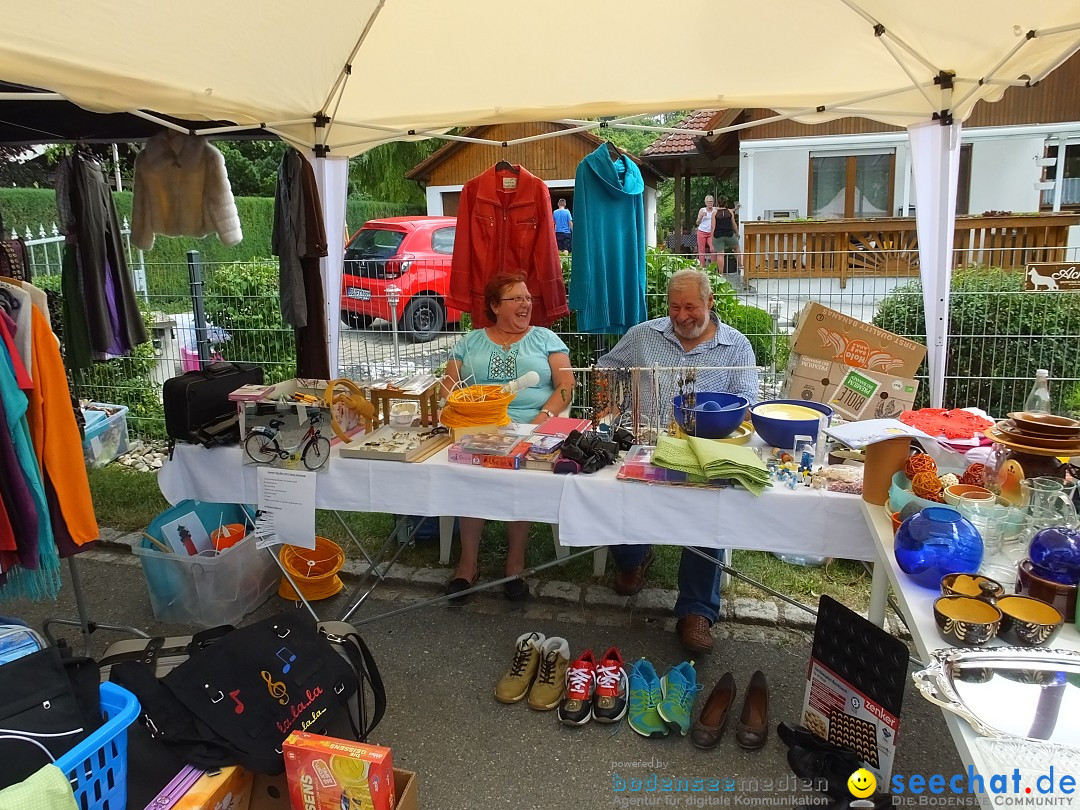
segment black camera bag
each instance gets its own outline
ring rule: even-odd
[[[236,414],[236,404],[228,400],[228,395],[243,385],[250,384],[261,385],[264,379],[263,369],[255,364],[235,362],[218,362],[197,370],[166,380],[163,387],[163,403],[167,434],[171,439],[190,442],[197,441],[196,432]]]

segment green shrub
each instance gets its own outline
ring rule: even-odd
[[[1074,380],[1080,377],[1080,354],[1076,350],[1076,335],[1080,333],[1080,296],[1068,293],[1023,293],[1023,273],[998,269],[964,268],[953,273],[949,318],[949,343],[944,400],[945,407],[979,406],[997,417],[1022,408],[1038,367],[1050,369],[1051,379]],[[921,282],[914,281],[894,289],[881,303],[872,322],[883,329],[926,343]],[[1051,385],[1055,410],[1080,403],[1080,395],[1073,392],[1073,384]],[[928,385],[920,386],[917,407],[929,403]],[[918,376],[928,374],[925,360]]]
[[[789,338],[785,335],[774,334],[773,317],[767,312],[757,307],[737,303],[728,324],[742,333],[748,338],[754,351],[757,365],[772,368],[775,361],[775,368],[782,370],[786,366],[790,343]]]
[[[247,261],[214,266],[206,279],[206,314],[208,321],[228,332],[231,338],[217,348],[225,359],[257,363],[263,366],[266,383],[278,382],[295,376],[296,355],[293,329],[282,321],[279,300],[278,264],[275,260]]]

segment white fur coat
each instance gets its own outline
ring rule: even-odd
[[[221,242],[228,247],[242,241],[242,231],[222,154],[203,137],[167,131],[151,137],[135,161],[134,195],[131,242],[145,251],[153,247],[155,234],[200,237],[216,232]]]

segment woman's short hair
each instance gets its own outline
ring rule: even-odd
[[[495,309],[507,290],[517,284],[527,282],[524,274],[520,272],[509,272],[495,275],[489,279],[484,288],[484,298],[489,316],[494,317]]]
[[[670,296],[671,291],[677,287],[696,287],[703,302],[707,302],[712,292],[711,284],[708,275],[699,269],[686,268],[676,272],[668,279],[667,292]]]

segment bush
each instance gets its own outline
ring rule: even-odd
[[[266,384],[295,377],[296,357],[293,329],[282,320],[279,302],[279,274],[277,261],[262,260],[249,262],[236,262],[215,267],[206,279],[206,314],[209,322],[225,330],[231,338],[217,348],[225,359],[255,363],[263,366]]]
[[[953,273],[949,320],[950,334],[944,400],[946,407],[978,406],[995,416],[1022,409],[1038,368],[1049,368],[1052,379],[1080,379],[1080,354],[1076,350],[1076,335],[1080,333],[1080,297],[1069,293],[1023,293],[1023,273],[998,269],[964,268]],[[926,344],[925,321],[921,282],[914,281],[894,289],[881,303],[872,323],[882,328]],[[1080,397],[1072,385],[1051,385],[1055,410],[1067,407],[1072,399],[1080,406]],[[916,406],[925,406],[929,401],[928,385],[921,386]],[[928,374],[925,361],[918,375]]]
[[[786,366],[790,349],[790,341],[787,335],[774,334],[774,325],[772,316],[767,312],[757,307],[737,303],[728,324],[742,333],[748,338],[754,351],[757,365],[772,368],[775,361],[775,368],[782,371]]]

